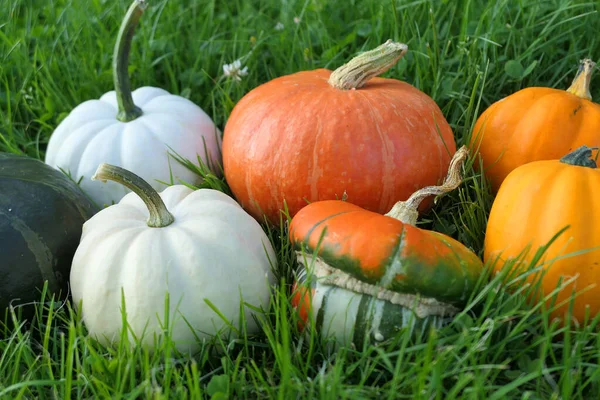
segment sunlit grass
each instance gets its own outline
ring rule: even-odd
[[[8,314],[0,331],[0,398],[265,398],[506,399],[600,399],[600,342],[597,318],[584,326],[562,326],[551,320],[546,302],[529,301],[537,286],[524,284],[524,276],[487,275],[463,312],[450,325],[421,339],[401,334],[382,345],[361,350],[346,347],[335,353],[311,328],[300,334],[289,299],[296,260],[285,231],[263,224],[277,252],[278,271],[271,309],[258,317],[262,327],[260,335],[207,342],[194,358],[179,354],[166,336],[152,353],[122,344],[105,348],[86,335],[85,327],[69,302],[54,302],[45,296],[33,321],[27,322]],[[233,106],[249,90],[273,78],[305,69],[337,67],[359,51],[370,49],[390,38],[409,44],[409,52],[386,76],[407,81],[435,98],[450,123],[459,146],[468,141],[477,116],[490,104],[525,86],[569,87],[580,59],[600,55],[599,3],[570,0],[528,1],[352,1],[296,0],[173,1],[151,1],[135,36],[130,62],[132,86],[157,86],[191,99],[209,114],[222,132]],[[0,150],[42,158],[52,130],[76,105],[112,89],[111,60],[115,35],[129,1],[0,0]],[[464,183],[457,190],[441,198],[430,213],[421,217],[418,225],[451,235],[481,255],[487,218],[493,199],[488,182],[472,167],[480,162],[472,157],[466,162]],[[188,166],[206,178],[201,186],[231,193],[224,178],[207,170],[206,166]],[[239,58],[249,73],[240,82],[224,78],[222,66]],[[592,96],[600,97],[600,85],[593,81]]]

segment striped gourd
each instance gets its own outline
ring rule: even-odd
[[[410,334],[423,335],[431,326],[438,328],[449,321],[449,317],[441,315],[419,316],[412,308],[385,300],[369,294],[361,293],[341,287],[324,283],[312,274],[307,273],[313,257],[297,251],[299,266],[296,289],[302,289],[310,286],[312,298],[312,313],[311,317],[317,331],[323,332],[326,337],[332,336],[340,343],[351,343],[362,344],[367,339],[378,342],[388,339],[405,326]],[[304,301],[309,302],[311,297],[306,295]],[[302,319],[307,320],[309,316],[305,313]],[[304,260],[308,261],[308,268],[304,265]]]
[[[295,247],[299,266],[292,302],[303,322],[312,324],[323,336],[334,336],[339,343],[360,346],[367,341],[376,343],[391,338],[404,326],[411,334],[425,334],[431,327],[438,328],[449,322],[469,298],[481,274],[483,267],[481,260],[469,249],[457,241],[441,233],[420,229],[415,226],[418,207],[422,200],[432,195],[443,194],[457,187],[461,183],[460,169],[468,151],[463,147],[454,155],[446,182],[440,186],[423,188],[415,193],[405,202],[399,202],[386,216],[363,209],[346,201],[320,201],[306,206],[294,217],[290,225],[290,239]]]

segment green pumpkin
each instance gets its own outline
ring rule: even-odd
[[[99,210],[91,203],[77,185],[61,172],[35,159],[7,153],[0,153],[0,313],[4,313],[9,304],[18,310],[17,306],[39,301],[44,284],[48,281],[48,291],[63,299],[68,292],[68,284],[72,259],[80,239],[83,223]],[[32,305],[21,307],[20,315],[29,316],[34,309]]]

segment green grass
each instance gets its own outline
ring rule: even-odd
[[[106,349],[89,338],[69,303],[44,302],[34,323],[15,330],[11,322],[0,328],[0,398],[264,398],[507,399],[600,399],[600,342],[596,320],[584,327],[561,327],[550,321],[543,305],[527,302],[525,291],[505,292],[498,277],[484,286],[452,324],[419,341],[402,334],[387,344],[358,351],[346,347],[335,354],[311,331],[305,336],[299,335],[288,299],[294,260],[283,233],[266,227],[278,253],[280,286],[275,290],[272,308],[263,316],[261,335],[205,344],[202,352],[191,359],[177,353],[167,337],[152,354],[123,344]],[[390,38],[409,44],[409,53],[385,75],[406,81],[435,98],[452,127],[459,145],[465,142],[478,115],[491,103],[521,88],[534,85],[567,88],[582,57],[598,58],[600,53],[600,2],[567,0],[495,1],[306,0],[158,1],[151,1],[136,34],[130,61],[133,87],[157,86],[189,98],[207,111],[222,130],[235,103],[252,88],[277,76],[318,67],[335,68],[361,50],[370,49]],[[128,1],[0,0],[0,150],[41,158],[53,129],[76,105],[112,89],[111,48]],[[452,235],[481,255],[487,217],[493,199],[486,181],[471,169],[472,159],[462,188],[441,199],[431,213],[421,218],[420,225]],[[250,73],[240,82],[222,78],[222,66],[240,58]],[[226,182],[213,178],[206,185],[227,191]],[[592,95],[600,99],[600,83],[592,88]],[[279,21],[285,26],[281,32],[273,29]]]

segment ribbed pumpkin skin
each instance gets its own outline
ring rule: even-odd
[[[563,90],[539,87],[531,87],[519,91],[493,104],[478,118],[471,137],[470,146],[472,150],[479,150],[485,171],[495,193],[510,172],[521,165],[533,161],[559,159],[571,151],[583,145],[600,147],[600,105],[584,99]]]
[[[224,129],[223,156],[225,176],[237,200],[255,218],[262,220],[263,213],[275,224],[279,223],[279,210],[284,208],[284,199],[292,217],[309,202],[338,199],[346,193],[348,201],[369,210],[383,213],[389,210],[395,202],[405,199],[419,188],[436,184],[444,178],[452,155],[456,150],[452,131],[436,103],[425,94],[407,83],[391,79],[373,78],[364,87],[354,90],[341,90],[331,87],[327,81],[332,71],[321,69],[313,71],[305,71],[275,79],[252,90],[235,107]]]
[[[522,264],[526,267],[540,246],[546,245],[560,230],[570,225],[547,250],[542,261],[547,261],[559,256],[600,246],[600,231],[597,226],[600,210],[598,199],[600,195],[600,170],[564,164],[556,160],[534,162],[521,166],[508,175],[501,187],[493,204],[488,222],[484,247],[484,261],[495,260],[501,253],[501,257],[495,265],[496,272],[500,271],[507,259],[518,256],[527,246],[532,246]],[[555,305],[570,297],[573,289],[579,291],[592,284],[598,285],[600,278],[600,249],[555,261],[552,265],[545,267],[547,272],[542,281],[543,292],[547,295],[556,289],[560,276],[567,278],[580,274],[574,285],[569,285],[558,294]],[[576,296],[572,315],[583,323],[585,312],[585,305],[589,304],[591,317],[600,312],[600,295],[597,287]],[[551,316],[562,317],[569,304],[554,312]]]
[[[48,281],[48,289],[51,294],[61,291],[63,298],[68,293],[67,287],[72,259],[80,239],[83,223],[93,215],[97,210],[78,187],[62,173],[35,159],[0,152],[0,314],[4,314],[5,308],[12,302],[13,306],[40,301],[40,294],[45,281]],[[34,308],[31,304],[25,309],[21,308],[24,316],[29,316]]]
[[[303,248],[310,254],[317,248],[323,231],[326,227],[326,232],[320,244],[318,256],[331,266],[340,270],[363,282],[381,286],[393,292],[419,294],[447,303],[460,305],[467,301],[482,271],[482,263],[476,255],[459,242],[438,232],[423,230],[389,217],[365,210],[355,205],[341,201],[334,200],[313,203],[302,209],[290,223],[290,239],[297,249]]]

